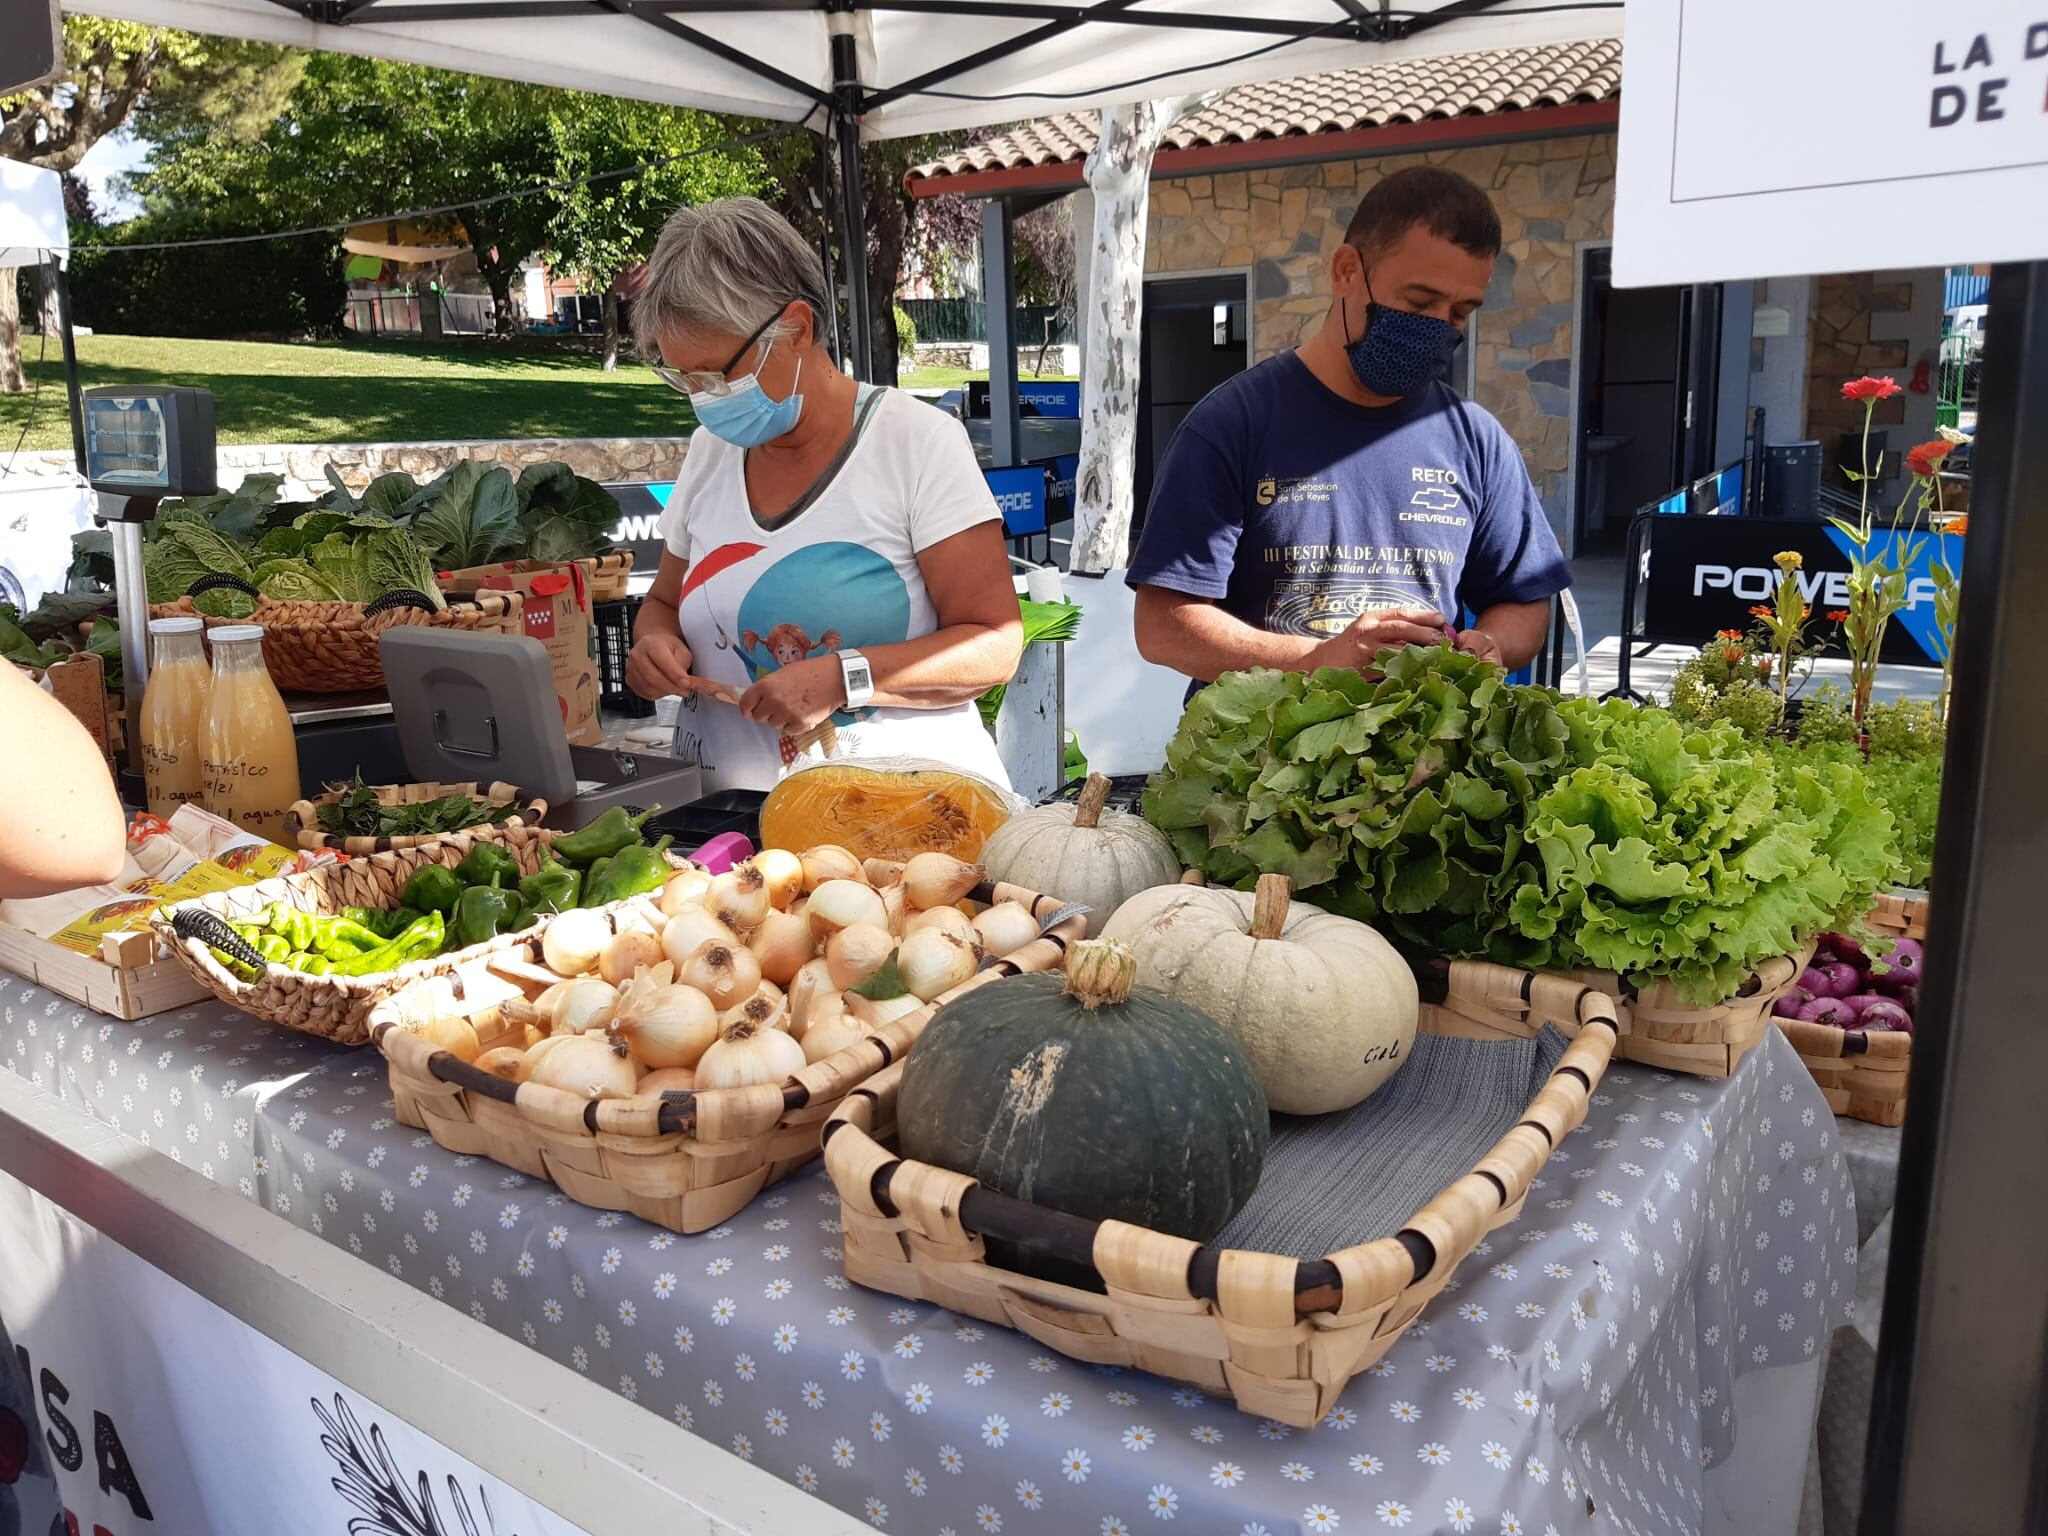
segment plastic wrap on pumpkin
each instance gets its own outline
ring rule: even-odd
[[[936,761],[909,758],[824,762],[790,774],[770,792],[759,815],[763,846],[797,851],[834,843],[862,857],[904,860],[922,852],[945,852],[963,860],[976,860],[989,836],[1024,803],[992,782]]]

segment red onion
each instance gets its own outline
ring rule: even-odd
[[[1871,1032],[1890,1031],[1913,1033],[1913,1021],[1904,1008],[1887,999],[1878,999],[1865,1008],[1858,1019],[1858,1027]]]
[[[1796,1020],[1803,1017],[1801,1009],[1813,1000],[1813,995],[1806,987],[1795,985],[1778,998],[1773,1007],[1774,1016]]]
[[[1855,1024],[1858,1016],[1841,997],[1819,997],[1804,1006],[1800,1016],[1807,1021],[1847,1028]]]

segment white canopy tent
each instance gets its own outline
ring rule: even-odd
[[[1388,59],[1619,35],[1622,0],[1376,0],[972,0],[76,0],[67,10],[210,33],[399,60],[498,77],[801,124],[833,140],[839,157],[842,228],[861,228],[858,170],[861,140],[969,128],[1076,106],[1108,105],[1356,64],[1364,51]],[[847,274],[849,309],[868,314],[864,266],[853,261]],[[866,326],[855,325],[850,358],[861,377],[871,377]]]

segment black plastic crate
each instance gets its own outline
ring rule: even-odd
[[[687,806],[664,809],[644,829],[646,837],[674,834],[678,851],[686,853],[724,832],[738,832],[759,846],[759,811],[766,798],[765,792],[735,789],[714,792]]]
[[[635,621],[643,600],[642,596],[630,596],[624,599],[598,602],[593,605],[593,619],[596,635],[601,707],[611,713],[636,719],[655,715],[656,703],[637,696],[626,684],[627,661],[633,646]]]

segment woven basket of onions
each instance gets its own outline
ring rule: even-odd
[[[694,868],[678,871],[660,894],[557,916],[539,936],[383,1000],[370,1017],[370,1033],[387,1060],[398,1120],[427,1131],[441,1146],[550,1180],[579,1203],[631,1213],[686,1235],[716,1226],[820,1152],[820,1126],[845,1095],[908,1050],[939,1005],[1002,976],[1056,969],[1085,929],[1085,914],[1063,915],[1058,898],[987,880],[984,869],[942,853],[921,853],[903,863],[861,858],[837,846],[797,854],[771,849],[715,877]]]

